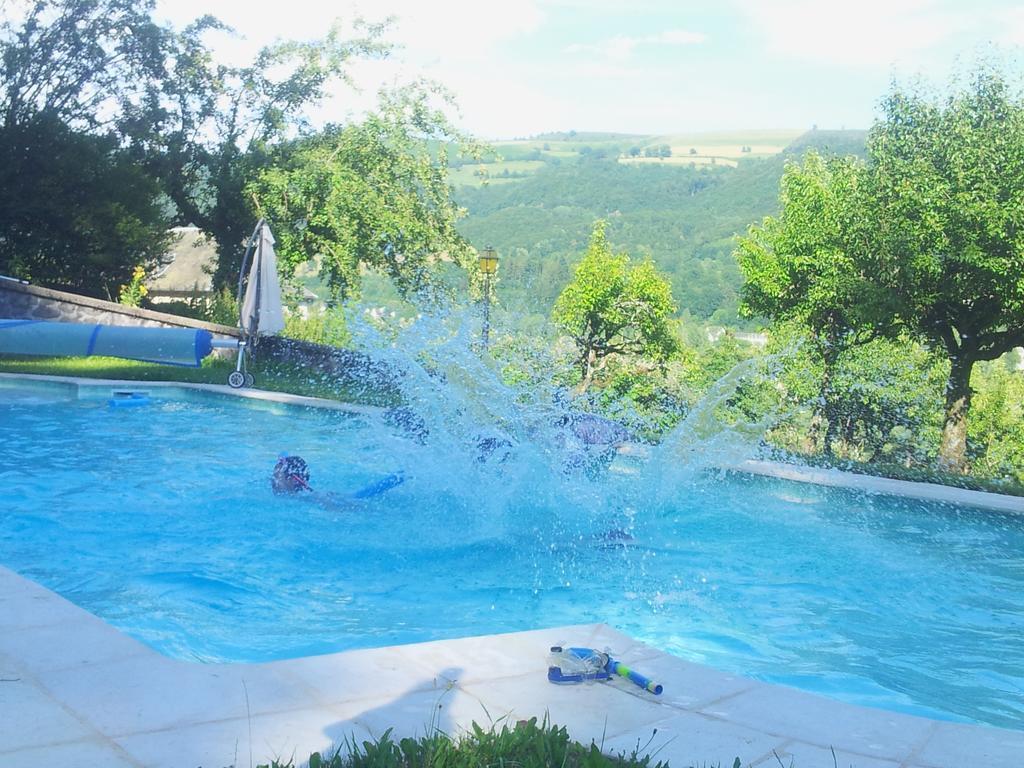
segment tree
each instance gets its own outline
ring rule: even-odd
[[[825,423],[824,450],[830,455],[839,427],[837,396],[833,384],[836,365],[844,351],[889,332],[895,324],[886,294],[860,271],[864,255],[865,229],[871,224],[861,215],[867,179],[863,165],[851,158],[824,159],[814,151],[806,155],[803,164],[788,162],[781,181],[781,213],[749,228],[747,236],[739,239],[735,254],[743,276],[740,311],[746,316],[760,315],[776,322],[798,322],[808,329],[815,353],[822,363],[819,404],[814,424]]]
[[[72,131],[52,115],[38,115],[0,129],[0,272],[47,285],[108,299],[118,296],[118,286],[129,281],[136,266],[151,267],[168,246],[168,216],[160,202],[158,185],[118,148],[116,138]]]
[[[278,43],[262,49],[248,67],[230,67],[217,64],[202,39],[206,32],[226,28],[214,18],[207,15],[171,37],[166,49],[166,76],[150,85],[140,105],[126,110],[121,121],[122,129],[142,162],[161,182],[177,209],[180,223],[194,223],[216,240],[218,253],[214,285],[230,283],[241,261],[243,243],[255,220],[253,201],[244,194],[245,187],[265,165],[275,146],[308,129],[305,112],[322,99],[331,83],[348,80],[346,67],[353,58],[385,55],[387,48],[380,40],[382,27],[356,23],[357,37],[345,40],[336,24],[321,41]]]
[[[216,239],[219,259],[214,281],[220,286],[230,281],[240,261],[242,244],[254,221],[252,201],[243,196],[244,187],[263,164],[274,145],[308,129],[304,113],[322,98],[331,82],[347,80],[347,65],[353,57],[385,55],[387,48],[380,40],[382,28],[357,22],[353,39],[344,39],[336,26],[323,39],[307,43],[283,42],[263,49],[248,67],[231,67],[218,64],[203,39],[208,32],[227,29],[213,17],[205,16],[179,32],[152,22],[153,0],[34,0],[20,24],[0,24],[0,118],[7,127],[36,125],[37,116],[94,136],[116,136],[116,146],[159,183],[174,205],[178,223],[194,223]],[[21,180],[27,186],[35,183],[30,175]]]
[[[871,274],[898,297],[905,324],[943,350],[949,361],[940,461],[948,470],[965,471],[972,370],[977,362],[995,359],[1024,343],[1024,140],[1024,101],[1000,73],[982,66],[967,85],[940,100],[917,88],[894,87],[883,103],[883,118],[871,129],[868,141],[869,163],[877,188],[865,216],[877,222],[875,257],[867,266]]]
[[[605,235],[606,223],[599,220],[594,226],[588,249],[575,269],[573,278],[557,298],[553,312],[554,322],[574,340],[578,353],[577,362],[581,375],[580,391],[585,391],[592,385],[595,373],[603,367],[609,355],[624,354],[639,355],[658,361],[666,360],[678,347],[669,320],[676,310],[669,281],[659,273],[649,259],[633,265],[626,253],[614,254]]]
[[[137,265],[150,266],[165,250],[169,220],[159,198],[159,187],[127,155],[113,129],[112,119],[137,95],[137,86],[160,76],[165,32],[149,20],[153,3],[110,0],[63,2],[39,0],[30,4],[20,25],[0,23],[0,212],[0,272],[108,299],[117,293],[117,286],[128,281]]]
[[[5,126],[23,125],[42,115],[79,131],[111,127],[123,108],[145,90],[146,85],[160,78],[164,71],[165,46],[169,38],[169,32],[151,21],[155,0],[36,0],[30,4],[21,25],[15,26],[8,20],[0,25],[0,123]]]
[[[400,90],[385,97],[380,109],[360,122],[344,127],[333,127],[318,135],[283,146],[247,189],[274,227],[281,268],[287,277],[299,264],[321,256],[323,273],[337,299],[359,293],[361,265],[376,268],[389,276],[403,297],[435,286],[436,266],[442,259],[468,268],[475,253],[454,226],[463,211],[451,200],[448,176],[446,143],[460,138],[440,111],[429,109],[430,90],[422,86]],[[438,141],[439,149],[432,153],[428,139]]]

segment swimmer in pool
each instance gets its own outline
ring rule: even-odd
[[[300,496],[313,501],[325,509],[338,510],[351,508],[354,503],[375,497],[403,483],[406,477],[401,473],[394,473],[350,494],[321,493],[313,490],[309,483],[310,475],[307,463],[299,456],[282,455],[274,467],[271,479],[272,491],[278,495]]]

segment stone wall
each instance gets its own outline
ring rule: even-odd
[[[216,336],[238,338],[238,329],[155,311],[126,306],[116,303],[26,284],[5,278],[0,278],[0,318],[39,320],[61,322],[94,323],[128,326],[195,328],[208,330]]]

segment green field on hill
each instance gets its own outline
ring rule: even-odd
[[[517,140],[495,142],[491,153],[481,159],[463,164],[454,163],[451,180],[454,186],[483,186],[489,183],[505,183],[522,180],[552,164],[596,157],[614,157],[624,164],[654,164],[679,166],[718,165],[736,167],[742,158],[768,157],[782,153],[786,147],[802,135],[800,130],[734,130],[656,135],[637,135],[590,133],[558,133]],[[647,156],[647,151],[666,146],[670,149],[672,155],[665,157]]]
[[[864,131],[751,131],[635,136],[596,133],[552,134],[495,144],[495,153],[482,163],[465,163],[452,171],[456,200],[469,211],[458,227],[474,246],[495,245],[501,258],[499,292],[501,301],[527,315],[547,315],[558,293],[571,277],[572,264],[581,256],[595,219],[607,219],[612,243],[637,258],[651,257],[671,278],[680,311],[699,320],[735,327],[748,326],[736,315],[740,275],[732,255],[734,236],[778,209],[778,183],[786,160],[800,158],[810,148],[832,154],[864,154]],[[672,150],[667,157],[648,157],[645,151],[666,146]]]

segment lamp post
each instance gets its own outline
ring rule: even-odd
[[[479,256],[478,263],[484,279],[483,288],[483,295],[484,313],[482,334],[483,344],[486,349],[489,344],[490,321],[489,317],[491,284],[491,278],[496,273],[499,260],[493,247],[488,245]]]

